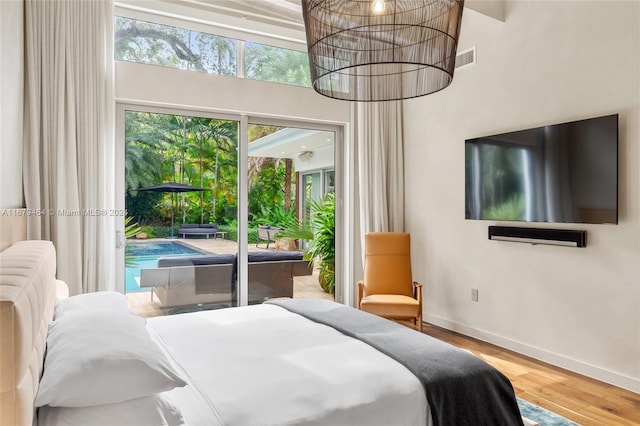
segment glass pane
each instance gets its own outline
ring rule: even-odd
[[[250,79],[275,82],[308,87],[311,87],[311,80],[307,53],[250,42],[245,42],[245,76]]]
[[[221,75],[236,75],[236,41],[232,39],[185,29],[127,18],[117,16],[115,20],[115,59],[120,60],[192,70]]]
[[[333,170],[329,170],[324,172],[324,193],[335,192],[335,174]]]
[[[333,288],[330,284],[324,288],[319,283],[332,273],[335,263],[334,220],[335,216],[334,207],[331,200],[325,204],[322,194],[322,178],[320,170],[309,174],[305,171],[333,165],[334,151],[334,132],[256,125],[249,124],[248,169],[248,239],[249,243],[248,252],[248,299],[250,304],[260,303],[269,298],[286,297],[313,297],[333,299]],[[328,233],[332,238],[314,238]],[[316,202],[306,206],[304,200]],[[322,221],[314,219],[322,216]]]
[[[320,199],[322,194],[321,181],[321,173],[319,172],[309,174],[305,174],[303,180],[304,184],[303,201],[303,208],[304,216],[305,220],[310,221],[311,219],[311,201]]]
[[[125,204],[132,223],[139,226],[127,235],[125,292],[135,306],[141,307],[147,315],[232,306],[237,304],[235,280],[235,254],[237,250],[237,198],[238,122],[200,117],[132,111],[126,111],[125,116]],[[202,262],[202,255],[211,255],[206,262]]]

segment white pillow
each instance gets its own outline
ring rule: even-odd
[[[63,299],[57,300],[54,310],[54,320],[60,319],[65,315],[71,314],[93,312],[104,309],[125,313],[130,313],[126,296],[118,292],[112,291],[101,291],[97,292],[87,293],[73,296]]]
[[[47,405],[53,406],[82,407],[120,402],[150,395],[186,385],[184,381],[175,370],[159,346],[152,340],[145,327],[146,322],[143,318],[130,314],[123,315],[114,313],[108,310],[99,310],[90,314],[66,315],[50,324],[47,340],[47,350],[44,366],[44,371],[35,402],[36,407]]]
[[[119,403],[87,407],[53,407],[45,406],[40,408],[38,414],[38,426],[73,426],[82,425],[87,426],[91,425],[95,426],[102,425],[108,426],[115,425],[156,426],[179,426],[184,425],[184,420],[180,411],[169,401],[161,395],[154,395],[149,397],[139,398]]]

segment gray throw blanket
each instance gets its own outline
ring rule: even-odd
[[[446,343],[393,322],[331,301],[307,298],[293,299],[276,299],[264,302],[277,305],[312,320],[332,327],[346,335],[361,340],[404,365],[422,382],[429,405],[434,426],[504,426],[524,425],[522,420],[511,383],[501,372],[473,355]]]

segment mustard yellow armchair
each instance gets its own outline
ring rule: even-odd
[[[362,310],[391,320],[412,321],[415,328],[422,332],[422,285],[412,281],[410,245],[410,234],[406,233],[380,232],[374,232],[365,234],[365,254],[364,279],[358,282],[357,308]]]

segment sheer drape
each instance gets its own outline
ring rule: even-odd
[[[402,125],[402,101],[376,103],[352,103],[352,121],[354,129],[358,166],[360,218],[362,248],[364,248],[364,235],[368,232],[381,231],[404,232],[404,163]]]
[[[24,185],[26,206],[29,212],[28,235],[29,239],[46,239],[54,241],[58,254],[58,277],[69,284],[71,294],[114,288],[114,222],[117,212],[111,211],[114,207],[114,107],[113,14],[111,1],[55,1],[27,0],[25,4],[25,82]]]

